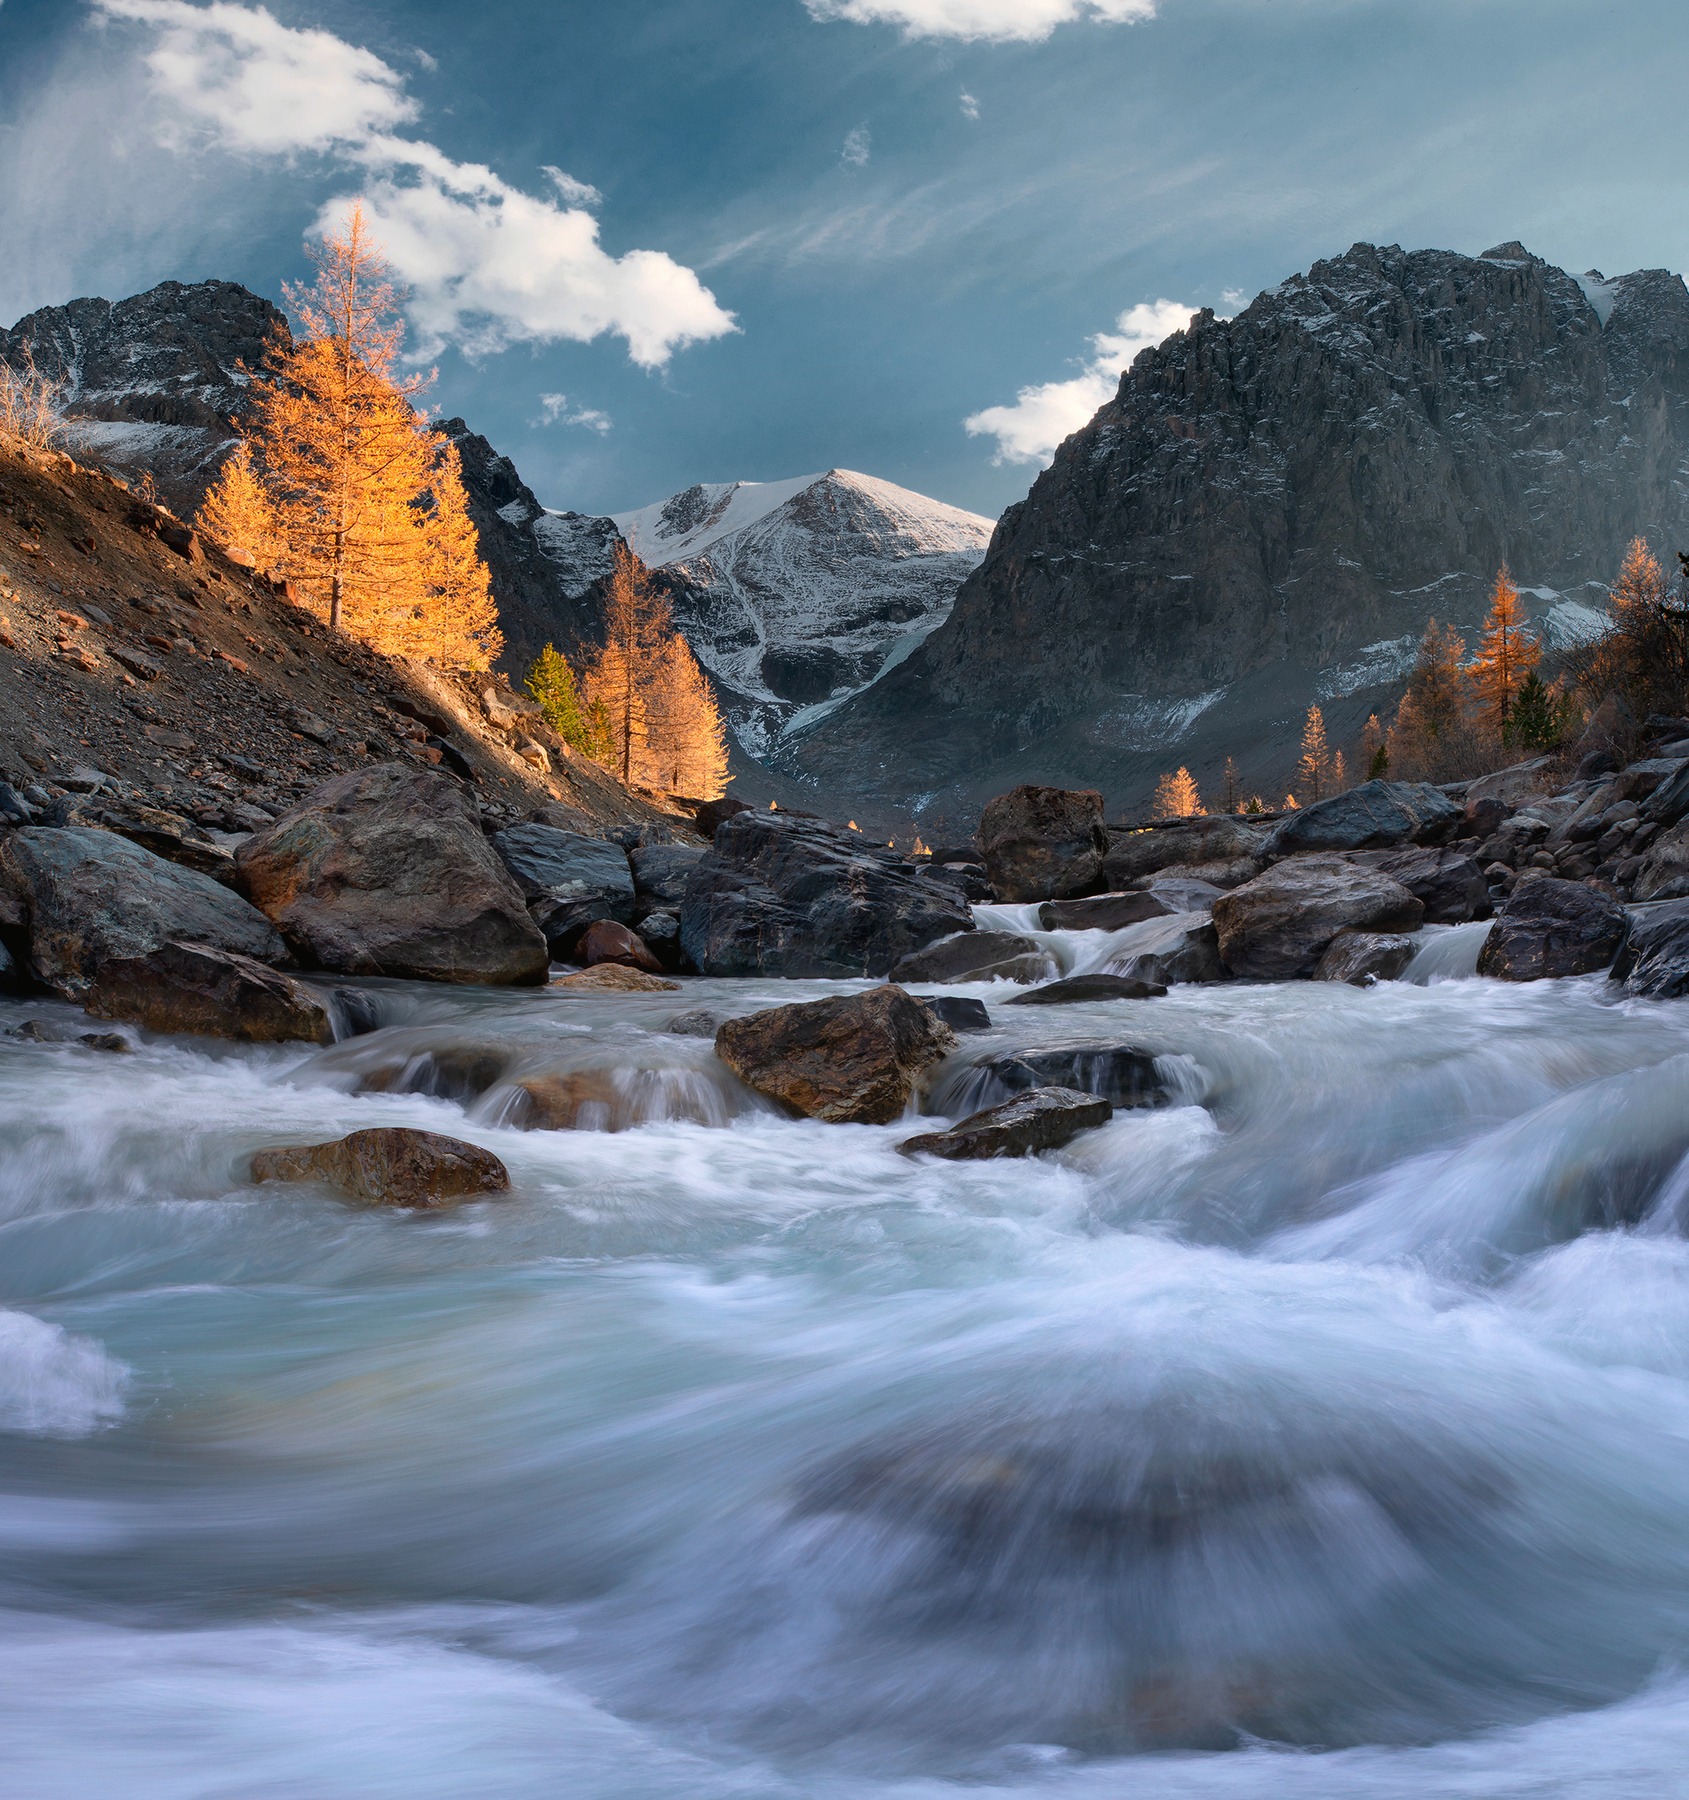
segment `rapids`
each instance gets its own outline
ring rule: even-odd
[[[1152,1052],[1166,1098],[1035,1160],[958,1165],[896,1154],[911,1127],[828,1126],[782,1116],[667,1020],[699,1005],[734,1013],[838,991],[846,984],[702,980],[654,997],[371,984],[381,1029],[319,1051],[129,1036],[132,1055],[0,1038],[0,1741],[7,1792],[35,1800],[529,1800],[925,1800],[980,1791],[1021,1800],[1377,1800],[1689,1794],[1689,1003],[1623,1002],[1600,977],[1507,987],[1472,975],[1484,927],[1433,928],[1398,984],[1176,987],[1162,1000],[1015,1008],[1007,984],[960,986],[992,1011],[932,1081],[929,1105],[953,1118],[981,1093],[973,1063],[1009,1049],[1104,1037]],[[397,1122],[473,1138],[507,1161],[514,1195],[435,1215],[357,1210],[314,1188],[248,1185],[249,1152]],[[979,908],[980,924],[1033,933],[1063,973],[1107,968],[1155,931],[1038,933],[1034,908]],[[524,1130],[527,1078],[571,1083],[576,1130]],[[68,1006],[0,1002],[0,1032],[29,1018],[86,1030]]]

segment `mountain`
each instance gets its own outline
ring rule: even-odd
[[[962,586],[952,613],[907,659],[824,717],[789,732],[772,761],[800,778],[849,783],[888,804],[960,812],[1015,780],[1098,786],[1129,810],[1162,771],[1183,762],[1207,784],[1232,754],[1252,787],[1283,790],[1307,705],[1321,703],[1336,743],[1352,738],[1369,710],[1391,703],[1430,615],[1476,632],[1495,570],[1505,558],[1550,640],[1586,630],[1633,534],[1666,553],[1689,542],[1689,291],[1667,270],[1572,276],[1509,242],[1476,257],[1362,244],[1265,292],[1231,321],[1205,312],[1123,372],[1118,391],[999,522],[983,564]]]
[[[947,616],[959,585],[979,564],[991,535],[991,521],[869,476],[835,468],[822,474],[766,483],[702,484],[613,520],[632,550],[666,577],[678,626],[716,683],[737,739],[750,754],[764,757],[788,727],[819,717],[909,654]]]
[[[287,318],[267,300],[234,283],[211,280],[189,285],[171,281],[117,303],[90,297],[38,310],[0,333],[0,359],[20,368],[30,358],[38,371],[65,382],[66,414],[78,420],[76,454],[127,474],[151,473],[160,499],[185,516],[192,515],[236,434],[232,421],[241,406],[248,371],[260,368],[270,334],[287,332]]]

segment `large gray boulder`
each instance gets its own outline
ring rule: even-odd
[[[923,1134],[906,1140],[897,1147],[905,1155],[929,1154],[950,1160],[980,1160],[1011,1156],[1024,1156],[1066,1145],[1079,1131],[1107,1124],[1113,1109],[1107,1100],[1059,1087],[1035,1088],[1001,1104],[970,1115],[947,1132]]]
[[[747,811],[728,818],[718,828],[713,849],[696,863],[686,885],[681,911],[681,948],[689,963],[703,975],[762,975],[797,977],[854,977],[883,975],[904,956],[951,934],[974,929],[972,911],[957,888],[932,878],[892,852],[812,818],[787,812]]]
[[[1431,785],[1372,780],[1294,813],[1275,826],[1262,847],[1262,856],[1271,859],[1331,851],[1350,851],[1389,848],[1411,841],[1421,843],[1440,841],[1460,826],[1464,808]]]
[[[1663,831],[1649,844],[1633,885],[1634,898],[1639,902],[1672,900],[1689,897],[1689,822],[1674,825]]]
[[[493,837],[494,848],[543,933],[552,960],[571,959],[589,925],[602,919],[625,925],[633,921],[636,909],[636,888],[628,854],[616,843],[540,823],[528,823],[506,828]]]
[[[1689,996],[1689,898],[1648,906],[1629,909],[1627,936],[1610,969],[1610,979],[1624,982],[1627,994],[1662,999]]]
[[[1238,814],[1195,818],[1178,825],[1109,834],[1109,847],[1102,866],[1102,879],[1110,888],[1123,888],[1169,869],[1198,867],[1235,870],[1240,864],[1249,875],[1272,828],[1265,823],[1252,823]]]
[[[627,852],[635,893],[635,903],[632,922],[637,924],[651,912],[665,912],[677,915],[684,897],[686,883],[693,869],[706,852],[705,845],[669,844],[638,845]]]
[[[1425,909],[1416,897],[1389,876],[1334,855],[1308,855],[1283,861],[1216,902],[1213,909],[1220,957],[1234,974],[1255,979],[1284,980],[1313,976],[1333,939],[1344,929],[1389,933],[1418,929]]]
[[[201,945],[268,964],[292,963],[285,943],[265,914],[209,876],[162,858],[105,829],[26,827],[0,833],[0,894],[27,949],[24,957],[35,978],[70,999],[83,999],[106,964],[144,959],[170,941]]]
[[[1168,1098],[1165,1084],[1157,1074],[1154,1055],[1134,1045],[1104,1040],[1070,1040],[1002,1054],[983,1060],[974,1067],[991,1084],[1007,1095],[1044,1087],[1058,1087],[1103,1097],[1119,1108],[1156,1106]]]
[[[1107,965],[1110,973],[1155,984],[1203,983],[1227,980],[1229,974],[1220,954],[1217,929],[1209,913],[1176,913],[1146,925],[1135,934],[1131,949],[1114,956]]]
[[[1625,937],[1627,921],[1623,907],[1609,896],[1580,882],[1545,877],[1521,883],[1502,905],[1480,952],[1476,973],[1501,980],[1524,981],[1587,974],[1610,967]]]
[[[1425,923],[1462,923],[1491,916],[1492,907],[1485,878],[1477,862],[1460,851],[1428,846],[1417,846],[1381,857],[1374,866],[1412,892],[1423,903]]]
[[[448,982],[504,985],[544,981],[549,963],[544,936],[525,908],[522,895],[482,833],[475,803],[461,783],[433,768],[380,764],[334,778],[239,848],[237,866],[243,888],[306,962],[329,970]]]
[[[1102,823],[1103,803],[1099,791],[1021,785],[987,803],[981,816],[978,838],[989,878],[1000,900],[1015,903],[1077,896],[1095,888],[1109,842]]]
[[[974,930],[944,939],[898,960],[889,973],[889,979],[899,983],[983,981],[1001,977],[1019,981],[1033,981],[1056,972],[1054,963],[1034,939],[1017,934]]]

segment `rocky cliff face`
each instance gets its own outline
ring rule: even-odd
[[[781,765],[836,780],[842,765],[878,795],[948,804],[1029,779],[1102,787],[1126,805],[1177,762],[1208,775],[1231,753],[1255,785],[1286,779],[1304,709],[1319,700],[1339,741],[1394,692],[1429,615],[1476,630],[1496,565],[1507,559],[1549,637],[1587,630],[1629,537],[1642,532],[1664,551],[1689,542],[1689,292],[1667,271],[1573,277],[1509,243],[1478,257],[1362,245],[1264,293],[1230,322],[1205,313],[1123,373],[1118,392],[999,523],[984,564],[962,588],[950,618],[905,661],[782,751]]]
[[[182,515],[191,517],[235,433],[231,420],[239,410],[249,370],[259,370],[272,333],[287,341],[287,319],[272,303],[234,283],[210,281],[189,285],[171,281],[116,303],[90,297],[36,311],[0,333],[0,359],[19,367],[31,356],[38,371],[65,382],[66,412],[79,421],[77,453],[129,474],[151,473],[161,499]]]

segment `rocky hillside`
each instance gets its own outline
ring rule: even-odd
[[[328,627],[161,508],[141,504],[123,484],[62,454],[0,446],[0,778],[42,807],[70,791],[158,810],[161,829],[233,834],[251,830],[330,777],[387,760],[442,767],[462,778],[488,820],[534,818],[591,835],[628,831],[653,841],[691,834],[691,818],[627,790],[596,765],[573,756],[500,678],[449,679],[380,656]]]
[[[637,555],[668,576],[678,624],[723,694],[737,739],[752,755],[764,755],[787,727],[841,702],[911,651],[947,616],[959,584],[979,564],[991,534],[991,521],[869,476],[833,469],[824,474],[766,483],[701,484],[613,521]]]
[[[952,615],[906,661],[784,748],[776,763],[821,780],[849,776],[882,798],[960,812],[1013,778],[1097,785],[1128,810],[1162,770],[1182,761],[1206,781],[1234,754],[1249,784],[1283,791],[1305,707],[1322,702],[1338,742],[1394,695],[1428,615],[1475,630],[1494,569],[1505,557],[1549,637],[1586,630],[1629,537],[1642,532],[1664,552],[1689,543],[1689,292],[1666,270],[1574,277],[1509,243],[1477,257],[1361,245],[1266,292],[1229,322],[1206,312],[1124,372],[1118,392],[999,523],[984,564],[962,588]]]

